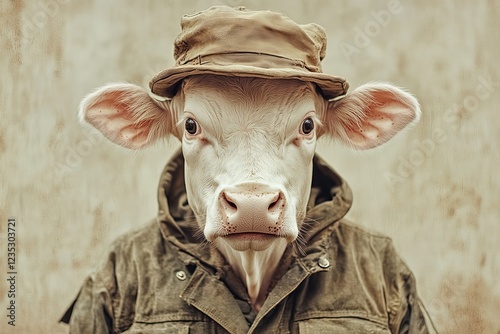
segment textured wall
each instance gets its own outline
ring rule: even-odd
[[[347,77],[353,88],[366,81],[390,81],[407,88],[419,98],[423,111],[421,122],[383,147],[367,152],[353,153],[335,143],[321,143],[318,150],[351,184],[356,199],[350,218],[361,224],[392,236],[398,249],[417,277],[420,293],[439,329],[444,333],[500,333],[500,224],[500,179],[495,172],[499,165],[500,121],[500,69],[497,64],[500,57],[500,1],[352,1],[336,2],[323,0],[287,1],[117,1],[39,0],[41,1],[0,1],[0,172],[0,237],[0,333],[13,332],[11,327],[6,328],[6,259],[5,240],[7,216],[16,216],[18,257],[17,333],[64,333],[66,328],[56,322],[76,293],[83,279],[94,267],[111,241],[125,231],[142,224],[155,215],[157,181],[162,167],[178,144],[173,139],[167,147],[157,146],[140,153],[132,153],[114,146],[79,125],[76,114],[79,101],[90,90],[110,81],[127,81],[145,86],[149,78],[158,71],[172,64],[172,42],[179,30],[179,17],[213,4],[244,5],[252,9],[271,9],[283,12],[300,23],[317,22],[327,29],[329,45],[324,72]],[[391,15],[380,16],[382,9]]]

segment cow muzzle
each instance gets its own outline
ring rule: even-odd
[[[245,183],[223,189],[218,196],[218,211],[220,218],[222,233],[226,241],[250,241],[261,242],[283,236],[284,215],[286,207],[286,201],[284,193],[280,190],[263,184],[255,183]]]

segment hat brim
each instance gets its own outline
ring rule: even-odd
[[[348,82],[344,78],[321,73],[307,72],[302,70],[271,68],[263,68],[245,65],[184,65],[167,69],[159,73],[151,80],[149,84],[151,92],[162,97],[171,98],[178,92],[180,82],[188,76],[207,74],[224,76],[245,77],[250,77],[270,79],[293,79],[317,84],[325,99],[331,99],[346,94],[349,87]]]

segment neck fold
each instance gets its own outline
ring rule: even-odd
[[[262,251],[255,251],[251,249],[244,251],[236,251],[232,249],[222,240],[217,243],[217,247],[222,254],[245,285],[253,308],[258,313],[265,300],[279,264],[287,245],[286,238],[275,242],[268,248]]]

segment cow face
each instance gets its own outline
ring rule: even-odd
[[[184,108],[178,113],[179,135],[185,160],[185,178],[189,202],[208,242],[223,242],[239,252],[249,249],[259,251],[265,249],[280,237],[289,242],[296,239],[305,213],[311,185],[312,171],[312,160],[316,144],[317,130],[320,126],[319,115],[323,110],[325,103],[312,84],[291,80],[272,80],[241,78],[225,78],[214,76],[188,78],[183,84]]]
[[[172,134],[181,140],[185,161],[185,176],[188,199],[207,240],[225,249],[263,251],[273,244],[287,244],[297,238],[306,211],[312,176],[312,163],[317,137],[326,134],[339,138],[353,148],[365,149],[381,145],[404,127],[419,118],[419,105],[412,96],[391,85],[376,83],[362,86],[338,101],[326,101],[317,90],[314,84],[292,80],[226,77],[214,75],[200,75],[185,79],[179,92],[172,100],[160,102],[152,98],[139,87],[127,84],[108,85],[86,97],[81,103],[80,116],[114,142],[129,148],[136,149],[143,147],[157,139]]]

